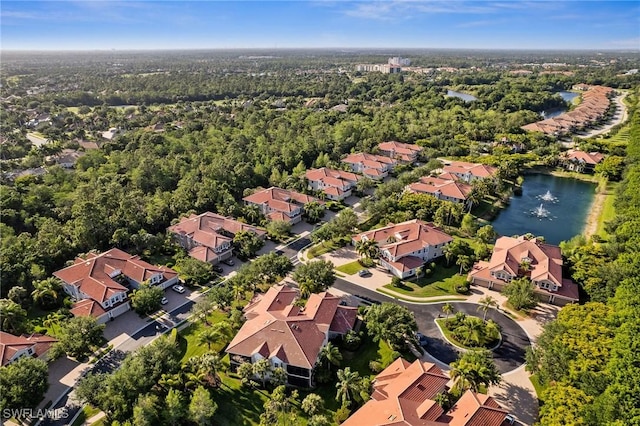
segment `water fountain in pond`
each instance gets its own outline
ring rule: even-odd
[[[545,202],[550,202],[554,203],[558,201],[558,198],[552,195],[552,194],[548,189],[547,192],[545,194],[537,196],[537,198]]]
[[[539,204],[541,205],[531,211],[531,214],[536,217],[540,219],[546,218],[550,216],[549,215],[550,211],[543,207],[543,204]]]

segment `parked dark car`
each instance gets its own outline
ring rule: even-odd
[[[219,265],[213,265],[213,271],[220,274],[224,272],[223,268]]]
[[[233,266],[235,264],[232,258],[230,258],[228,259],[224,260],[221,262],[229,266]]]

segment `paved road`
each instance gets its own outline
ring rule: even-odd
[[[434,320],[441,314],[444,303],[423,304],[409,303],[404,302],[374,291],[372,291],[338,278],[333,287],[354,295],[361,295],[381,302],[392,301],[406,307],[414,312],[419,329],[428,339],[427,351],[434,357],[444,363],[449,364],[457,359],[458,355],[457,349],[444,340]],[[525,350],[531,343],[523,329],[514,321],[502,313],[493,309],[488,312],[487,317],[494,320],[500,325],[503,341],[499,348],[493,351],[495,361],[499,371],[503,374],[518,368],[525,362]],[[476,303],[450,302],[456,312],[463,312],[473,315],[479,315]]]

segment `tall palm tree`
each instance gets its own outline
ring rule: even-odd
[[[215,330],[211,328],[206,328],[208,329],[203,330],[198,337],[198,342],[201,344],[206,344],[209,351],[210,349],[211,351],[211,344],[218,342],[219,338],[218,334]]]
[[[355,396],[360,386],[360,377],[358,371],[351,371],[350,366],[337,371],[338,382],[336,384],[337,391],[336,400],[341,402],[343,406],[348,406]]]
[[[442,310],[446,315],[446,319],[448,322],[449,315],[453,313],[454,311],[454,309],[452,305],[448,302],[442,306]]]
[[[484,333],[485,335],[485,339],[486,339],[485,343],[487,343],[496,339],[500,336],[500,327],[496,322],[492,320],[488,320],[485,325]]]
[[[498,305],[497,301],[491,296],[489,295],[477,301],[479,305],[477,309],[483,311],[483,321],[486,321],[486,316],[489,309]]]
[[[51,307],[57,305],[59,298],[59,293],[62,289],[62,285],[58,279],[54,277],[51,277],[44,280],[34,282],[34,289],[32,292],[32,296],[33,300],[39,303],[43,307]]]
[[[330,342],[321,349],[320,355],[322,360],[327,362],[327,366],[331,371],[331,364],[339,367],[342,360],[342,355],[337,347]]]
[[[203,344],[207,344],[209,350],[211,350],[211,344],[218,342],[226,342],[231,336],[233,332],[230,324],[226,321],[221,321],[202,331],[198,337],[199,343]]]
[[[484,341],[484,331],[485,329],[484,322],[477,317],[469,316],[465,320],[462,326],[459,327],[455,330],[457,334],[464,336],[464,344],[467,345],[472,341],[477,345],[481,345]]]
[[[471,257],[467,255],[459,255],[456,261],[456,264],[460,266],[460,269],[459,274],[462,275],[464,270],[468,269],[471,265],[473,261]]]
[[[377,258],[379,252],[377,244],[374,240],[362,240],[357,242],[355,247],[356,251],[359,255],[369,259]]]
[[[0,299],[0,329],[14,334],[19,334],[24,330],[27,317],[27,312],[18,304],[8,299]]]

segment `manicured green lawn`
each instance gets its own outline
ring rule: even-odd
[[[352,275],[356,273],[363,268],[359,261],[353,261],[355,262],[348,263],[335,268],[336,270],[344,273],[348,275]]]
[[[183,352],[183,356],[181,362],[184,363],[191,357],[198,356],[208,351],[207,345],[200,344],[198,340],[200,333],[208,327],[204,322],[195,322],[190,325],[181,331],[180,331],[178,340],[180,347]],[[209,324],[214,324],[224,320],[228,317],[224,312],[218,311],[213,311],[208,317]],[[220,351],[229,342],[225,341],[221,341],[211,345],[211,350]]]
[[[533,385],[539,400],[542,393],[547,387],[547,386],[540,383],[539,378],[537,374],[535,374],[529,377],[532,384]]]
[[[609,221],[613,219],[615,215],[615,209],[614,205],[615,199],[615,187],[609,185],[607,189],[607,193],[606,198],[604,202],[603,209],[598,219],[598,224],[596,234],[606,238],[607,234],[604,228],[605,222]]]
[[[80,426],[84,424],[86,420],[87,420],[100,412],[100,410],[90,405],[85,405],[82,410],[81,412],[75,420],[71,425],[72,426]]]
[[[451,333],[446,327],[445,324],[448,319],[444,318],[442,319],[436,319],[436,321],[440,327],[446,339],[455,345],[467,349],[475,349],[478,347],[469,346],[464,344],[455,338]],[[494,346],[498,342],[496,341],[492,342],[488,347]]]
[[[308,256],[310,259],[343,247],[348,244],[348,239],[332,239],[315,245],[308,250]]]
[[[456,292],[455,287],[466,283],[466,275],[458,275],[459,269],[456,265],[449,267],[437,266],[431,276],[427,277],[422,277],[416,281],[404,281],[402,287],[395,287],[390,284],[385,285],[384,288],[406,295],[416,297],[432,297],[452,295],[460,295]]]

